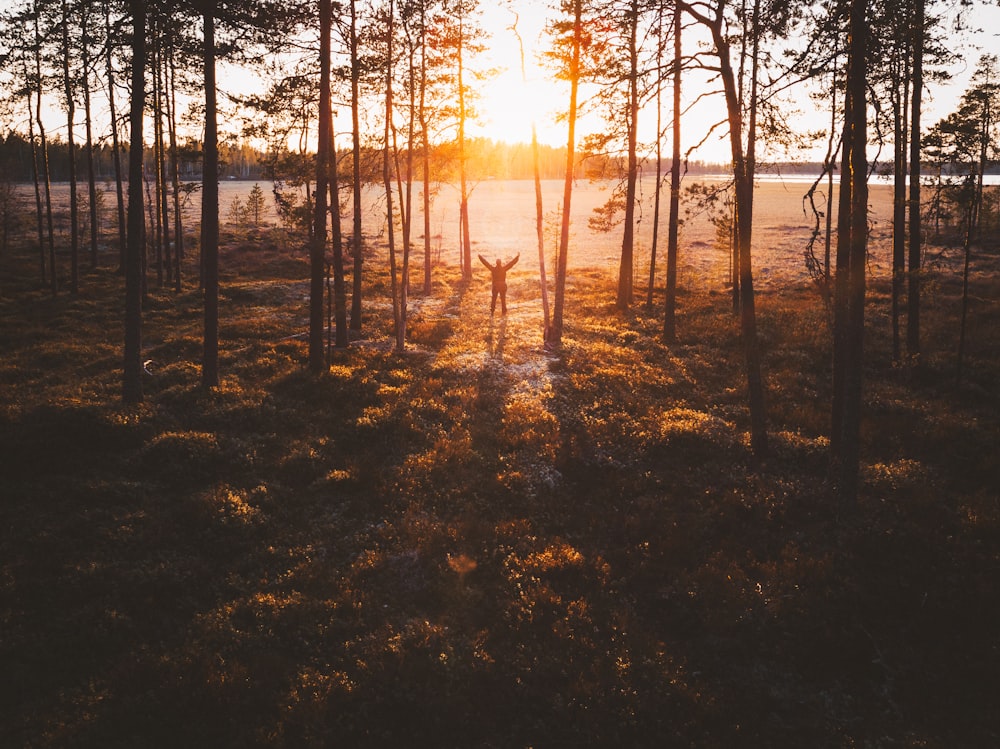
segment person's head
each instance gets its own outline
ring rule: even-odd
[[[496,265],[497,267],[501,267],[502,266],[502,262],[500,258],[497,258],[496,261]]]

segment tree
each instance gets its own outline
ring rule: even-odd
[[[969,273],[973,246],[978,241],[984,206],[984,178],[987,167],[995,160],[998,148],[998,113],[1000,109],[1000,73],[997,55],[982,55],[956,110],[934,126],[925,139],[924,144],[930,158],[951,173],[943,179],[946,194],[958,209],[961,216],[963,260],[961,313],[956,372],[956,382],[962,382],[967,338],[967,321],[969,301]]]
[[[114,46],[111,41],[117,36],[112,29],[110,4],[109,0],[102,0],[102,6],[105,24],[105,73],[107,80],[110,129],[112,141],[113,159],[115,176],[117,219],[119,243],[119,265],[123,273],[125,264],[126,228],[124,189],[122,175],[121,152],[118,130],[117,106],[115,93],[116,83],[113,61],[113,52]]]
[[[79,277],[79,211],[77,187],[76,154],[76,146],[74,136],[75,115],[74,84],[70,71],[71,67],[69,32],[69,9],[67,0],[61,0],[61,21],[60,26],[62,45],[61,49],[63,70],[63,78],[67,125],[67,136],[70,191],[70,260],[71,264],[70,293],[78,293]]]
[[[216,38],[216,22],[219,17],[230,27],[238,31],[242,48],[233,40],[224,50],[233,54],[266,38],[277,44],[294,18],[293,10],[274,0],[257,0],[253,2],[228,2],[216,0],[196,0],[195,7],[201,17],[203,30],[202,57],[205,98],[204,126],[201,247],[204,294],[204,331],[202,373],[202,386],[215,388],[219,383],[219,169],[218,114],[216,78],[217,43]]]
[[[481,42],[485,32],[475,24],[475,16],[478,11],[478,0],[444,0],[444,10],[451,22],[443,39],[443,46],[450,49],[455,67],[454,94],[458,109],[456,119],[460,198],[460,229],[462,278],[468,281],[472,278],[471,232],[469,208],[470,195],[466,130],[468,123],[476,116],[473,107],[475,94],[467,79],[476,77],[468,68],[469,60],[484,50],[486,46]]]
[[[544,220],[540,165],[539,148],[537,133],[537,123],[533,116],[531,124],[531,140],[532,166],[535,196],[536,214],[536,232],[539,262],[539,278],[543,312],[543,341],[548,342],[551,334],[550,305],[549,306],[544,237]],[[515,35],[518,41],[522,81],[526,86],[528,82],[526,70],[523,41],[518,29],[519,16],[514,12],[515,19],[509,28]]]
[[[35,63],[35,74],[36,98],[35,121],[39,128],[40,148],[42,160],[42,174],[45,191],[46,222],[49,256],[49,262],[51,289],[53,295],[58,294],[59,284],[56,263],[51,187],[49,151],[43,115],[43,95],[42,48],[43,38],[40,28],[41,4],[35,0],[32,13],[34,36],[33,48]]]
[[[92,269],[98,266],[98,196],[96,185],[92,108],[91,103],[91,70],[92,66],[91,47],[91,3],[85,1],[81,6],[80,21],[81,35],[80,39],[81,63],[80,81],[83,97],[85,123],[85,147],[87,159],[87,167],[90,246],[90,260]]]
[[[663,338],[666,343],[673,343],[676,337],[675,309],[676,305],[676,284],[678,251],[681,143],[681,109],[682,17],[680,4],[675,3],[673,18],[673,29],[674,51],[672,74],[673,111],[672,124],[672,152],[668,236],[664,329]]]
[[[638,174],[637,135],[640,99],[639,84],[639,56],[637,38],[640,16],[638,0],[631,0],[624,14],[627,33],[628,66],[627,73],[628,88],[627,127],[627,167],[624,223],[617,295],[617,306],[621,309],[627,309],[633,301],[634,277],[634,241],[636,193]]]
[[[331,81],[331,0],[319,0],[320,57],[320,86],[316,167],[316,184],[313,234],[310,242],[309,369],[316,374],[326,369],[323,346],[323,307],[325,259],[325,248],[327,240],[327,194],[329,178],[330,160],[336,156],[331,154],[332,134]]]
[[[216,51],[215,28],[217,5],[216,0],[201,0],[202,6],[203,41],[202,53],[205,99],[205,124],[203,150],[203,173],[201,242],[204,306],[204,318],[202,380],[203,387],[217,387],[219,383],[219,205],[219,163],[216,78]]]
[[[727,0],[720,0],[716,5],[707,8],[688,3],[683,4],[683,9],[711,33],[718,65],[716,70],[722,82],[728,118],[730,148],[734,172],[736,224],[735,240],[739,285],[739,309],[746,370],[751,428],[751,448],[754,461],[758,463],[767,455],[767,434],[763,379],[761,369],[761,357],[757,331],[751,252],[755,136],[757,93],[756,85],[757,75],[755,62],[751,76],[749,102],[750,120],[746,143],[744,143],[743,98],[732,63],[732,51],[726,16]],[[760,0],[755,0],[753,29],[754,49],[760,34],[757,6]],[[776,16],[772,21],[777,27],[781,19]]]
[[[351,71],[351,107],[353,144],[352,148],[353,192],[352,236],[353,269],[352,304],[350,324],[351,330],[362,331],[362,283],[363,261],[362,212],[362,175],[361,152],[360,103],[360,85],[362,70],[359,45],[357,9],[357,0],[350,0],[349,48]]]
[[[146,9],[144,0],[129,0],[129,9],[132,19],[132,83],[131,88],[127,239],[125,253],[125,322],[123,399],[126,404],[136,404],[143,399],[141,349],[142,299],[142,256],[144,244],[144,228],[142,182],[143,138],[143,116],[145,105],[145,19]]]
[[[909,205],[909,243],[907,263],[907,353],[913,363],[919,363],[920,349],[921,271],[922,235],[921,210],[921,119],[924,82],[923,63],[926,37],[925,18],[925,0],[913,0],[912,30],[912,89],[910,122]]]
[[[553,346],[561,346],[562,339],[569,240],[570,216],[575,159],[576,127],[582,51],[584,40],[583,20],[584,14],[584,0],[562,0],[559,9],[569,17],[554,22],[549,29],[554,38],[554,48],[549,56],[557,67],[557,76],[569,83],[569,98],[567,112],[567,149],[559,245],[557,258],[552,325],[548,343]]]
[[[834,307],[833,396],[831,443],[833,476],[842,502],[853,503],[857,494],[860,456],[865,287],[865,266],[867,258],[868,218],[867,154],[867,82],[868,28],[866,14],[867,0],[852,0],[849,8],[847,84],[844,108],[843,163],[841,174]]]

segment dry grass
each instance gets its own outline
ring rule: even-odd
[[[663,346],[655,317],[614,311],[611,282],[601,273],[575,274],[563,350],[552,354],[541,347],[535,285],[527,275],[512,274],[509,318],[489,318],[486,281],[463,285],[452,268],[437,268],[434,297],[415,300],[408,353],[392,354],[384,299],[372,299],[365,330],[320,378],[305,373],[304,324],[304,254],[265,234],[228,247],[224,260],[222,385],[208,392],[199,387],[199,294],[153,291],[145,318],[146,402],[133,410],[118,405],[121,280],[111,271],[87,272],[76,299],[35,290],[29,254],[0,257],[4,296],[0,300],[0,508],[1,734],[10,746],[700,746],[991,746],[1000,739],[996,696],[1000,514],[996,449],[1000,441],[997,256],[976,277],[968,383],[952,387],[955,288],[942,272],[926,308],[927,356],[917,375],[888,361],[883,289],[873,288],[868,354],[863,492],[857,508],[838,507],[825,483],[829,344],[823,307],[808,288],[768,292],[760,300],[774,454],[760,473],[749,473],[739,339],[726,296],[691,287],[681,290],[678,344]]]

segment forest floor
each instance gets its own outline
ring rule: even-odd
[[[364,331],[319,377],[305,371],[306,253],[287,249],[278,231],[227,237],[222,264],[221,385],[200,387],[200,292],[151,289],[144,315],[145,402],[134,409],[121,406],[122,282],[108,267],[83,272],[78,295],[40,290],[35,257],[16,248],[0,258],[0,742],[12,747],[903,747],[991,747],[1000,745],[1000,393],[1000,256],[993,250],[976,254],[964,383],[955,385],[960,279],[948,271],[929,275],[923,317],[925,354],[918,368],[891,365],[887,290],[874,283],[869,294],[862,489],[856,505],[840,505],[827,482],[830,338],[825,305],[812,287],[762,293],[758,309],[767,385],[771,455],[760,471],[750,471],[740,333],[725,292],[681,288],[676,345],[661,344],[659,314],[617,312],[607,273],[576,273],[570,280],[563,347],[543,350],[537,286],[526,273],[511,272],[510,315],[491,317],[486,273],[464,285],[453,268],[437,268],[431,297],[413,294],[407,351],[393,353],[384,276],[369,284]]]

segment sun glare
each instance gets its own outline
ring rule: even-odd
[[[487,8],[482,17],[483,28],[490,34],[490,46],[482,58],[485,65],[498,71],[496,75],[483,83],[478,104],[480,119],[471,129],[480,135],[500,141],[515,142],[530,142],[532,122],[536,125],[539,141],[552,145],[564,145],[566,135],[564,126],[557,125],[556,116],[566,97],[566,92],[537,61],[538,54],[545,41],[541,38],[547,11],[543,5],[536,3],[520,3],[516,14],[500,5]],[[524,71],[521,66],[521,48],[523,44]],[[516,31],[512,28],[516,21]]]

